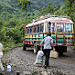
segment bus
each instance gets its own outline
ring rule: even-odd
[[[23,50],[26,50],[27,47],[29,47],[33,46],[34,50],[33,48],[34,53],[35,53],[39,52],[37,51],[40,50],[40,45],[42,41],[47,35],[47,33],[51,32],[51,36],[53,39],[53,43],[56,50],[59,54],[63,54],[63,52],[67,52],[67,46],[74,46],[74,25],[73,21],[72,21],[66,17],[64,16],[62,17],[58,16],[60,17],[53,15],[55,16],[42,16],[41,18],[34,20],[33,21],[33,22],[25,26],[24,27],[24,32],[25,30],[24,37]]]

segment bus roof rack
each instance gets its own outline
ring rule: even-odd
[[[33,23],[38,21],[42,20],[53,17],[65,18],[67,18],[70,16],[64,15],[66,16],[58,15],[53,14],[55,15],[49,14],[48,15],[42,16],[41,17],[37,19],[33,19],[32,23],[33,21]]]

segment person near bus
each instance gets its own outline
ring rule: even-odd
[[[47,68],[49,66],[49,62],[50,50],[53,50],[51,49],[55,50],[53,43],[53,39],[51,37],[51,33],[49,33],[48,32],[47,37],[45,37],[41,43],[41,49],[39,50],[42,50],[42,46],[44,45],[44,49],[45,57],[45,63],[44,68]]]
[[[1,59],[3,56],[3,46],[0,42],[0,68],[2,72],[1,71],[1,75],[4,75],[4,68],[2,64]]]

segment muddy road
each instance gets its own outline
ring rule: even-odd
[[[32,48],[28,48],[28,50],[27,51],[23,51],[21,46],[20,48],[19,46],[19,48],[12,49],[8,55],[7,53],[5,57],[8,64],[9,63],[10,63],[12,67],[12,71],[15,71],[13,72],[12,73],[16,72],[16,71],[20,71],[21,73],[23,75],[22,73],[25,71],[31,71],[36,70],[34,71],[39,71],[46,70],[42,67],[36,67],[34,64],[36,58],[36,54],[33,53],[33,49]],[[67,52],[62,55],[64,56],[61,56],[57,59],[50,58],[49,62],[50,61],[49,65],[50,64],[51,65],[47,68],[47,72],[52,72],[50,71],[56,70],[60,71],[66,74],[67,75],[75,75],[75,49],[71,47],[68,47],[68,51]],[[12,75],[14,74],[10,74]]]

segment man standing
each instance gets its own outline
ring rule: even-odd
[[[3,51],[3,46],[0,42],[0,68],[2,71],[1,75],[4,75],[4,68],[2,64],[1,59],[3,55],[2,49]]]
[[[48,32],[47,37],[44,38],[41,44],[41,51],[42,49],[43,44],[44,46],[45,59],[45,63],[44,68],[47,68],[49,66],[49,62],[50,50],[53,50],[51,49],[55,50],[53,43],[53,39],[51,37],[51,33],[49,33]]]

